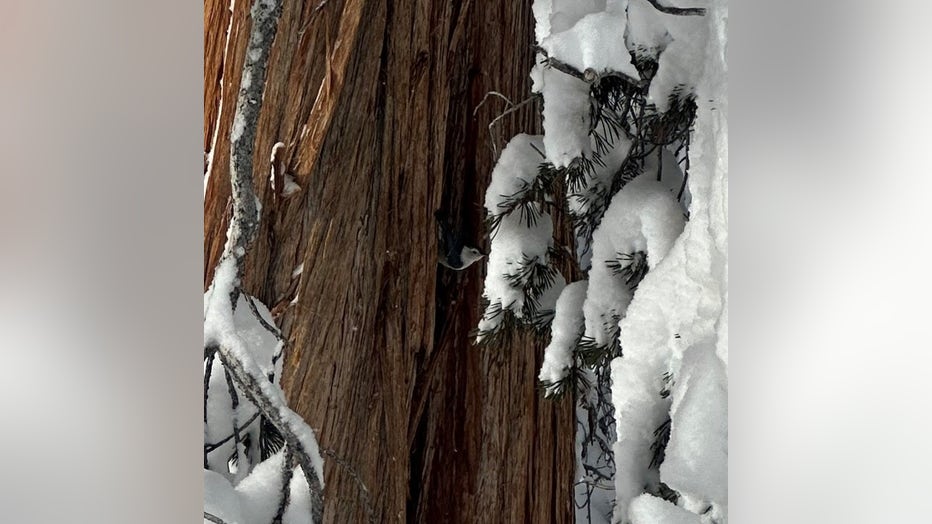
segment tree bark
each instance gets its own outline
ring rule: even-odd
[[[316,430],[321,447],[340,459],[325,461],[325,522],[571,522],[572,514],[574,418],[571,399],[555,402],[544,399],[535,386],[543,348],[524,336],[511,347],[493,351],[472,346],[468,335],[478,321],[483,263],[457,273],[438,267],[434,210],[443,209],[472,240],[484,235],[481,204],[494,162],[487,126],[506,106],[491,96],[473,118],[473,110],[491,89],[518,101],[528,96],[534,32],[530,1],[501,2],[390,0],[286,0],[272,52],[256,143],[254,180],[261,205],[259,232],[247,258],[244,288],[270,305],[288,341],[283,383],[290,405]],[[205,147],[208,177],[205,190],[205,287],[222,252],[229,215],[229,133],[249,29],[249,2],[235,2],[205,0]],[[498,137],[540,130],[535,106],[530,104],[501,120]],[[279,141],[285,144],[278,152],[274,192],[270,179],[272,146]],[[282,190],[286,174],[302,189],[286,196]],[[369,489],[364,497],[358,480]]]

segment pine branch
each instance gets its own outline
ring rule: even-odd
[[[647,258],[647,254],[641,250],[633,253],[616,253],[616,259],[606,262],[606,266],[610,269],[613,274],[624,277],[626,285],[633,291],[635,290],[648,271]]]
[[[663,462],[665,458],[665,451],[670,438],[671,424],[671,420],[669,417],[655,429],[654,434],[655,439],[651,446],[652,456],[649,468],[658,468]]]

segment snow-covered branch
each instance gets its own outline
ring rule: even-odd
[[[233,212],[223,257],[236,259],[237,277],[242,275],[242,260],[257,231],[259,220],[259,204],[254,192],[253,179],[253,160],[258,119],[261,108],[270,51],[277,31],[281,8],[281,0],[256,0],[251,9],[252,26],[247,47],[230,138],[231,145],[230,172],[232,187]]]

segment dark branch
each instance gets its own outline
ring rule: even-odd
[[[204,449],[205,455],[211,453],[230,440],[234,438],[238,434],[242,434],[244,430],[248,428],[260,415],[261,413],[257,411],[248,421],[244,423],[240,429],[217,442],[213,444],[205,444]]]
[[[559,71],[577,78],[589,84],[593,84],[607,77],[616,77],[636,88],[642,88],[645,84],[643,81],[617,71],[606,71],[599,73],[592,69],[587,69],[584,71],[580,71],[574,67],[553,57],[549,57],[543,48],[537,47],[536,50],[545,56],[543,63]]]
[[[220,518],[212,514],[205,511],[204,514],[204,519],[217,524],[226,524],[226,522]]]
[[[665,6],[659,3],[658,0],[647,0],[655,9],[666,14],[688,16],[701,16],[706,14],[706,8],[681,8],[670,6]]]
[[[283,452],[282,465],[282,484],[278,509],[273,519],[272,524],[281,524],[286,509],[290,501],[290,496],[291,490],[290,486],[294,470],[294,457],[291,449],[286,446]]]

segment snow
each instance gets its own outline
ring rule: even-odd
[[[543,145],[540,136],[521,133],[513,137],[506,146],[493,170],[491,180],[485,195],[485,206],[489,214],[494,215],[502,212],[501,206],[507,197],[517,194],[534,183],[538,176],[538,167],[543,160],[534,148],[543,151]]]
[[[241,137],[245,130],[245,119],[242,112],[236,112],[233,123],[230,142],[235,144]]]
[[[271,523],[277,512],[282,488],[283,451],[280,451],[259,464],[241,481],[234,487],[227,478],[211,470],[204,469],[204,511],[221,518],[229,524]],[[312,524],[309,488],[302,469],[298,466],[294,469],[289,485],[289,503],[282,518],[283,524]]]
[[[589,275],[590,283],[589,290],[583,309],[585,316],[585,335],[601,346],[609,345],[615,328],[613,319],[623,317],[633,294],[623,276],[615,274],[607,263],[618,260],[618,254],[646,253],[648,267],[653,269],[666,254],[683,227],[684,219],[675,199],[664,186],[648,175],[641,175],[628,183],[615,195],[599,226],[593,234],[592,265]]]
[[[272,360],[282,352],[282,342],[260,322],[249,306],[252,300],[260,316],[270,327],[275,325],[269,309],[255,298],[240,293],[235,310],[231,307],[230,294],[238,283],[234,258],[227,257],[218,264],[212,284],[204,296],[204,347],[216,345],[227,359],[234,359],[258,385],[261,392],[296,437],[309,457],[315,473],[323,486],[323,462],[314,433],[301,418],[287,407],[282,390],[278,385],[281,372],[282,359]],[[215,444],[232,434],[234,423],[241,426],[251,419],[258,409],[242,392],[238,395],[239,405],[233,409],[227,378],[218,354],[213,361],[209,385],[206,411],[205,444]],[[253,449],[248,452],[235,446],[235,440],[231,439],[208,455],[208,468],[222,475],[238,488],[240,482],[245,482],[256,468],[265,467],[263,462],[253,465],[258,459],[258,423],[254,422],[248,429],[252,436]],[[227,459],[234,451],[238,453],[238,467],[231,471],[227,466]],[[274,383],[267,378],[270,374],[274,375]]]
[[[580,336],[584,321],[582,314],[582,305],[585,298],[588,285],[588,281],[582,280],[565,286],[556,302],[554,318],[551,325],[552,340],[545,349],[543,363],[538,378],[543,383],[555,383],[565,378],[573,363],[573,353]]]
[[[552,68],[543,68],[541,72],[540,91],[544,99],[543,118],[543,148],[546,152],[548,161],[558,168],[566,167],[577,157],[591,155],[589,131],[590,125],[590,117],[589,86],[582,80]],[[548,101],[559,101],[556,103],[548,103]]]
[[[632,62],[623,37],[626,25],[625,12],[601,12],[589,14],[583,17],[568,30],[550,35],[542,40],[541,46],[550,56],[572,66],[581,72],[591,68],[598,72],[612,71],[621,73],[638,80],[639,74]]]
[[[698,111],[690,151],[690,220],[666,257],[645,276],[619,325],[623,356],[612,363],[613,395],[619,440],[616,444],[616,522],[629,522],[640,510],[632,503],[641,487],[656,479],[646,469],[651,439],[644,434],[664,418],[669,400],[673,400],[671,436],[664,463],[660,466],[660,480],[681,492],[681,503],[691,511],[701,513],[708,509],[721,523],[727,513],[727,334],[727,155],[724,94],[724,8],[717,5],[704,17],[684,17],[710,25],[717,36],[698,46],[707,70],[696,86]],[[673,373],[673,399],[663,400],[659,395],[663,373]]]
[[[680,200],[680,208],[684,214],[688,211],[691,200],[691,195],[688,186],[683,188],[682,184],[683,180],[683,173],[673,152],[669,148],[658,148],[662,156],[662,164],[659,162],[656,154],[651,154],[645,159],[644,166],[644,173],[656,178],[658,171],[658,164],[661,164],[659,171],[662,185],[675,197],[679,194],[682,187],[683,189],[683,194]]]
[[[236,487],[243,508],[244,522],[264,523],[272,521],[278,509],[278,503],[282,487],[283,451],[279,452],[257,466],[249,476]],[[312,524],[308,484],[300,467],[295,467],[289,485],[289,505],[284,514],[283,524]]]
[[[585,178],[585,187],[567,189],[568,210],[575,217],[597,218],[605,210],[590,242],[577,246],[581,268],[589,267],[588,280],[548,289],[548,302],[560,287],[539,379],[545,383],[562,380],[572,365],[580,331],[597,345],[608,346],[616,336],[622,356],[611,361],[612,399],[615,415],[613,522],[628,524],[727,522],[727,444],[728,298],[727,167],[724,30],[727,13],[722,1],[684,0],[672,4],[682,8],[706,7],[705,16],[664,14],[645,0],[535,0],[532,8],[536,23],[535,36],[542,51],[531,71],[532,91],[543,96],[543,138],[519,135],[503,153],[486,197],[487,210],[495,215],[503,199],[534,183],[542,159],[559,169],[594,155],[595,142],[590,135],[590,84],[540,62],[545,55],[580,71],[617,72],[640,79],[633,59],[658,61],[648,92],[649,111],[667,112],[676,100],[694,95],[697,111],[688,152],[689,177],[685,185],[679,158],[667,146],[654,150],[644,161],[642,172],[614,195],[607,194],[633,146],[629,138],[619,137]],[[513,217],[505,217],[492,242],[485,293],[491,301],[520,312],[524,293],[507,285],[503,275],[514,274],[522,254],[544,258],[553,238],[549,215],[545,223],[529,228]],[[618,256],[644,252],[649,271],[634,292],[616,268],[631,262]],[[670,437],[660,469],[650,467],[657,428],[670,419]],[[661,481],[679,493],[678,506],[655,496]],[[544,160],[529,152],[532,141],[545,155]],[[502,320],[483,317],[480,330]],[[597,496],[590,509],[605,508]]]
[[[701,82],[706,61],[706,43],[708,39],[709,15],[701,16],[687,16],[666,14],[659,11],[646,0],[630,0],[628,6],[628,29],[627,41],[629,49],[633,49],[636,53],[658,59],[658,69],[650,85],[649,98],[662,113],[669,108],[669,97],[675,93],[681,96],[693,93],[693,88]],[[699,7],[706,2],[693,2],[678,2],[677,7]]]
[[[698,515],[675,505],[668,501],[648,494],[643,494],[632,501],[630,509],[631,524],[702,524]]]
[[[632,144],[631,140],[623,135],[617,138],[611,148],[602,158],[603,165],[596,164],[592,171],[585,173],[585,187],[577,193],[573,193],[573,188],[568,187],[568,210],[578,217],[592,212],[594,207],[604,206],[604,200],[611,186],[612,180],[629,154]]]
[[[220,518],[228,524],[241,523],[245,524],[239,496],[228,479],[215,471],[204,469],[204,511]]]
[[[231,257],[226,257],[220,262],[215,270],[214,279],[204,297],[204,341],[205,347],[219,338],[222,333],[234,331],[230,294],[238,284],[238,278],[236,274],[236,261]]]
[[[666,458],[660,469],[661,478],[673,489],[698,501],[713,503],[719,506],[727,506],[727,377],[722,363],[716,355],[714,347],[707,344],[690,347],[684,354],[676,383],[673,388],[671,413],[672,423]]]

